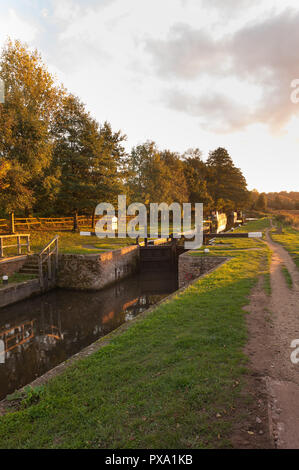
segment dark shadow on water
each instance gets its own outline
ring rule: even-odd
[[[5,363],[0,365],[0,399],[32,381],[54,367],[127,321],[133,318],[146,309],[158,302],[178,288],[176,269],[169,271],[149,271],[145,269],[138,274],[102,291],[96,292],[82,292],[58,289],[39,297],[31,299],[0,309],[0,340],[4,341],[5,349]]]

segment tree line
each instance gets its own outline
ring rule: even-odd
[[[66,90],[49,72],[38,51],[32,51],[19,41],[9,41],[5,44],[0,57],[0,76],[5,82],[5,103],[0,105],[0,217],[13,211],[22,216],[36,215],[40,216],[84,214],[91,214],[98,203],[104,201],[116,204],[118,194],[126,194],[128,201],[148,203],[153,202],[203,202],[206,210],[230,211],[247,207],[251,199],[244,175],[234,164],[226,149],[220,148],[210,152],[207,161],[203,160],[201,151],[197,148],[188,150],[182,154],[168,150],[160,150],[152,140],[136,146],[128,153],[125,149],[126,136],[120,131],[113,131],[110,123],[106,122],[100,125],[90,114],[80,99]]]
[[[250,196],[248,206],[251,209],[259,211],[266,211],[267,209],[274,210],[299,210],[299,192],[285,192],[287,191],[264,193],[260,193],[256,190],[250,191]]]

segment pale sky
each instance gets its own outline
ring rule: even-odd
[[[260,191],[299,191],[299,105],[291,101],[291,82],[299,77],[299,0],[0,0],[0,48],[8,36],[28,43],[29,47],[38,49],[49,68],[70,91],[80,97],[94,117],[101,123],[108,119],[115,131],[120,129],[128,136],[127,149],[148,139],[155,141],[159,147],[181,152],[191,147],[199,147],[206,159],[209,151],[221,146],[227,148],[236,165],[241,168],[248,182],[249,189],[256,188]]]

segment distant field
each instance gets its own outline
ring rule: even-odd
[[[297,229],[299,229],[299,210],[288,210],[290,211],[284,210],[279,210],[281,211],[276,211],[274,212],[276,219],[280,222],[284,224],[289,225]]]

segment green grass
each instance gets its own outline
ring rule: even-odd
[[[299,231],[294,229],[290,227],[284,227],[283,229],[283,233],[281,234],[276,234],[275,231],[272,231],[271,236],[274,241],[279,243],[283,245],[290,254],[292,257],[298,268],[299,268]]]
[[[292,277],[291,276],[286,266],[282,266],[282,272],[286,281],[287,286],[291,289],[292,289],[293,285]]]
[[[75,233],[71,231],[58,231],[53,230],[45,231],[33,230],[30,232],[25,230],[26,233],[30,233],[30,243],[32,252],[37,253],[41,251],[55,235],[59,235],[59,251],[63,254],[94,254],[117,249],[134,244],[135,240],[128,238],[107,238],[101,239],[95,236],[81,236],[80,233]],[[253,231],[262,230],[270,225],[268,217],[255,222],[251,222],[244,227],[239,228],[240,231]],[[16,256],[16,248],[5,249],[5,256]],[[80,230],[85,231],[90,231],[90,228],[82,228],[81,226]],[[175,229],[170,223],[170,230],[176,230]],[[25,249],[23,247],[23,253],[25,253]]]
[[[135,241],[129,238],[124,239],[116,238],[109,238],[101,239],[96,236],[81,236],[80,233],[74,233],[70,231],[30,231],[30,239],[31,251],[35,253],[39,252],[53,239],[55,235],[59,235],[59,252],[65,254],[71,253],[76,254],[92,254],[121,248],[135,243]],[[15,256],[17,252],[15,248],[7,248],[4,253],[7,256]],[[7,244],[13,244],[13,242],[4,242]],[[23,253],[25,253],[25,249],[23,247]]]
[[[272,292],[271,281],[271,277],[269,272],[266,272],[264,275],[263,281],[263,286],[265,293],[269,296],[271,296]]]
[[[75,233],[70,230],[66,231],[53,230],[45,231],[34,230],[30,231],[25,231],[26,233],[30,233],[30,243],[31,251],[35,253],[39,252],[53,239],[55,235],[59,235],[59,252],[63,254],[94,254],[118,249],[135,244],[135,239],[127,238],[104,238],[102,239],[96,236],[81,236],[80,233]],[[5,256],[15,256],[17,252],[17,248],[9,248],[4,251]],[[82,228],[81,226],[80,231],[90,231],[90,228]],[[4,243],[6,244],[11,244],[15,242],[11,241]],[[26,252],[25,248],[23,248],[23,254]]]
[[[255,284],[267,257],[267,247],[254,240],[241,240],[229,239],[230,247],[211,247],[211,256],[222,254],[232,258],[226,264],[131,324],[130,328],[121,334],[110,334],[111,342],[92,355],[75,363],[62,374],[49,382],[39,394],[32,391],[20,410],[0,417],[0,448],[202,448],[229,447],[231,431],[235,421],[240,419],[235,411],[239,401],[247,360],[242,351],[247,339],[244,306],[248,304],[248,295]],[[246,250],[255,247],[262,248],[258,250]]]
[[[71,253],[84,254],[101,252],[116,249],[133,244],[134,240],[127,238],[128,239],[109,238],[101,239],[96,236],[81,236],[80,233],[66,232],[42,232],[36,231],[31,233],[31,247],[32,251],[37,252],[41,250],[56,234],[59,235],[59,251],[62,253]],[[94,248],[89,248],[85,245],[94,246]]]
[[[35,275],[27,274],[15,273],[9,276],[8,277],[8,283],[10,284],[15,283],[19,283],[23,282],[36,278],[36,276]],[[0,289],[3,288],[7,287],[7,285],[4,285],[2,282],[2,277],[1,275]]]
[[[263,231],[270,227],[270,217],[264,217],[256,221],[251,221],[246,224],[246,225],[240,227],[235,231],[245,232],[249,231],[252,232]]]

